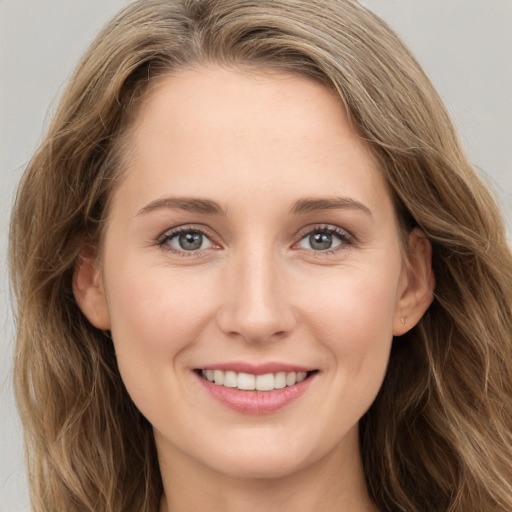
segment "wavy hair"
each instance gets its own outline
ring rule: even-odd
[[[369,492],[380,510],[416,512],[512,511],[512,260],[499,211],[464,154],[441,100],[408,49],[384,22],[353,0],[142,0],[129,5],[97,36],[69,82],[45,137],[21,180],[11,222],[10,260],[17,313],[15,388],[24,427],[32,500],[36,512],[63,510],[74,512],[158,511],[162,487],[151,426],[133,405],[120,379],[111,339],[88,323],[75,302],[71,281],[76,258],[85,244],[100,243],[112,191],[122,172],[123,138],[150,84],[160,76],[205,63],[280,70],[310,77],[337,91],[357,132],[369,143],[391,190],[402,225],[421,228],[432,244],[436,285],[434,302],[417,326],[406,335],[394,340],[388,371],[377,399],[360,422],[361,449]]]

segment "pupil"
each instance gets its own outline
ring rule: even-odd
[[[179,243],[181,248],[185,250],[196,250],[200,248],[202,244],[202,234],[195,232],[189,232],[187,233],[182,233],[179,237]]]
[[[332,235],[328,233],[316,233],[311,235],[310,236],[310,244],[313,249],[322,250],[329,249],[332,245]]]

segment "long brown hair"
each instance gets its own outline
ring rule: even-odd
[[[390,187],[402,225],[421,228],[433,245],[433,264],[437,282],[434,302],[416,328],[394,341],[388,372],[377,399],[360,423],[361,447],[369,492],[380,510],[474,512],[512,510],[512,262],[498,208],[466,159],[439,96],[411,54],[386,24],[353,0],[142,0],[127,7],[98,35],[71,79],[44,140],[29,165],[20,185],[11,222],[10,262],[17,305],[16,393],[24,425],[33,504],[36,511],[158,511],[162,487],[151,427],[133,405],[121,382],[110,338],[87,322],[73,298],[71,280],[75,261],[84,244],[99,244],[108,211],[109,198],[122,169],[123,137],[147,88],[157,77],[200,63],[279,69],[314,78],[339,93],[355,128],[370,144]]]

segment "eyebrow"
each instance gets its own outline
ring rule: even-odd
[[[175,209],[195,213],[209,215],[221,215],[226,216],[226,211],[216,202],[211,200],[205,199],[182,197],[170,197],[155,200],[151,202],[138,211],[137,216],[151,212],[160,209]],[[304,214],[317,211],[336,209],[354,209],[359,210],[371,216],[371,210],[363,204],[351,198],[341,197],[335,198],[308,198],[297,200],[290,210],[290,214]]]
[[[154,200],[141,209],[140,209],[137,215],[145,214],[163,208],[181,210],[193,213],[212,215],[227,215],[224,209],[217,203],[211,200],[185,197],[171,197]]]
[[[335,198],[325,198],[301,199],[295,202],[290,211],[291,214],[304,214],[317,211],[336,209],[355,209],[361,211],[370,216],[372,216],[371,210],[362,203],[351,198],[343,197],[337,197]]]

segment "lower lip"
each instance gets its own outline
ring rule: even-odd
[[[246,391],[215,384],[196,374],[196,376],[207,391],[212,397],[227,407],[240,413],[258,415],[271,414],[285,407],[302,396],[316,377],[317,373],[311,375],[303,381],[292,386],[287,387],[270,391]]]

